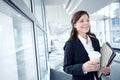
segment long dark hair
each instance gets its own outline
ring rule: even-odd
[[[85,11],[81,10],[83,11],[79,11],[77,12],[73,15],[71,20],[72,28],[69,40],[73,40],[77,39],[78,32],[77,31],[75,27],[74,29],[74,24],[79,20],[82,15],[86,14],[88,17],[89,19],[89,14]],[[95,34],[91,33],[90,28],[89,31],[87,33],[88,35],[93,37],[96,38]]]

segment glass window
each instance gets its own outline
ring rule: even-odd
[[[6,4],[2,1],[0,1],[2,7],[0,7],[0,64],[1,62],[0,71],[0,79],[3,80],[33,80],[37,80],[36,66],[35,55],[34,47],[33,34],[33,23],[29,20],[27,19],[22,15]]]
[[[19,13],[19,16],[13,16],[14,21],[13,26],[14,30],[15,42],[16,52],[17,62],[18,70],[19,80],[36,80],[36,69],[34,68],[36,68],[35,64],[36,66],[35,61],[35,55],[33,41],[33,31],[32,26],[33,28],[33,23],[23,17],[21,14],[21,17]]]
[[[120,35],[117,34],[120,34],[120,14],[119,16],[120,13],[119,8],[120,10],[119,4],[120,6],[119,2],[115,2],[115,3],[110,4],[110,8],[111,16],[110,14],[111,18],[111,43],[115,45],[119,44],[120,42]],[[119,47],[120,49],[120,46],[116,46]]]
[[[44,39],[44,35],[45,35],[43,31],[41,29],[37,28],[37,40],[38,44],[37,42],[38,46],[39,60],[40,58],[39,62],[40,60],[40,66],[41,74],[40,72],[41,76],[41,80],[46,80],[47,78],[47,62],[46,57],[45,44],[44,40],[45,41]]]
[[[101,46],[105,41],[105,31],[104,26],[105,28],[104,21],[105,20],[99,20],[99,22],[98,20],[96,24],[97,24],[96,28],[97,27],[96,29],[99,29],[95,31],[98,32],[97,37],[99,38],[100,44]]]
[[[42,27],[43,27],[42,14],[42,1],[40,0],[35,0],[35,15],[41,26]]]
[[[12,80],[18,80],[17,69],[17,65],[15,64],[17,64],[16,60],[15,47],[14,39],[13,26],[13,18],[7,15],[2,12],[1,11],[1,10],[5,10],[7,9],[0,8],[0,78],[2,80],[9,80],[7,79]]]
[[[106,38],[105,40],[105,36],[104,25],[105,27],[104,22],[103,20],[95,20],[97,21],[93,21],[89,22],[91,23],[91,31],[96,34],[96,35],[99,40],[101,46],[103,43],[104,41],[105,43]]]
[[[106,41],[110,43],[111,39],[110,41],[110,23],[109,25],[110,20],[108,19],[106,19],[105,22],[105,32],[106,36],[105,34]]]
[[[31,10],[31,0],[23,0],[30,10]]]
[[[120,4],[119,0],[113,1],[111,0],[112,3],[111,3],[98,11],[92,15],[94,15],[99,16],[97,20],[95,20],[99,23],[96,24],[97,29],[96,31],[101,33],[97,33],[97,37],[98,36],[101,43],[101,44],[106,41],[110,43],[112,47],[116,48],[120,48],[120,35],[117,34],[120,34]],[[98,29],[99,28],[101,29]]]

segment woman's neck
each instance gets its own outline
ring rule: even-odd
[[[77,34],[83,37],[83,38],[87,39],[87,34],[81,33]]]
[[[79,35],[85,39],[86,40],[86,44],[88,44],[88,38],[87,34],[77,34]]]

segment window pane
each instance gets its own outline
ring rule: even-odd
[[[42,8],[41,1],[42,0],[35,0],[35,15],[41,26],[43,27],[42,16],[42,9],[41,6]]]
[[[36,69],[35,64],[36,66],[35,61],[35,55],[33,43],[33,28],[32,30],[33,25],[31,21],[30,23],[30,21],[26,19],[21,15],[22,16],[16,17],[18,16],[13,16],[14,20],[14,25],[13,23],[15,37],[16,51],[17,61],[18,69],[18,73],[20,80],[36,80],[36,71],[35,67]]]
[[[37,27],[37,32],[38,44],[38,48],[40,61],[40,65],[41,75],[41,80],[46,80],[47,78],[47,62],[46,58],[45,47],[44,36],[44,32],[38,28]]]
[[[33,36],[33,23],[20,14],[9,6],[2,1],[0,1],[2,7],[0,7],[0,60],[1,58],[0,63],[1,63],[0,68],[0,79],[3,80],[33,80],[37,80],[36,66],[35,57],[34,45]]]
[[[33,34],[32,30],[33,31],[32,29],[33,25],[30,21],[26,19],[22,16],[18,18],[15,18],[18,16],[15,16],[14,19],[15,20],[13,25],[14,29],[15,39],[16,53],[17,59],[18,71],[19,79],[22,80],[35,80],[36,78],[36,74],[35,65],[36,65],[34,60],[35,56],[33,42]]]
[[[97,31],[96,29],[97,33],[97,35],[99,39],[101,44],[106,41],[109,42],[112,47],[116,48],[120,48],[120,35],[117,34],[120,34],[120,9],[119,11],[120,7],[120,3],[119,0],[114,1],[110,0],[113,2],[111,3],[110,4],[105,6],[105,7],[94,13],[95,16],[100,16],[95,20],[99,23],[96,24],[97,29],[96,27]],[[102,20],[102,24],[101,22]],[[99,32],[101,33],[98,33]]]
[[[9,80],[7,79],[12,80],[18,80],[17,69],[17,65],[15,64],[17,64],[16,60],[15,47],[14,39],[13,26],[13,18],[7,15],[6,15],[3,13],[1,11],[3,8],[0,8],[0,78],[2,80]],[[12,75],[11,73],[12,71]]]
[[[120,10],[119,4],[120,6],[119,2],[116,3],[112,3],[110,6],[111,20],[111,43],[116,45],[117,47],[118,48],[120,48],[120,46],[118,46],[117,45],[120,43],[120,35],[117,34],[120,34],[120,15],[119,8]]]

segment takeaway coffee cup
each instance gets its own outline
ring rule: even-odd
[[[90,61],[94,61],[95,62],[100,63],[100,59],[101,55],[99,52],[95,51],[90,51],[89,54]]]

